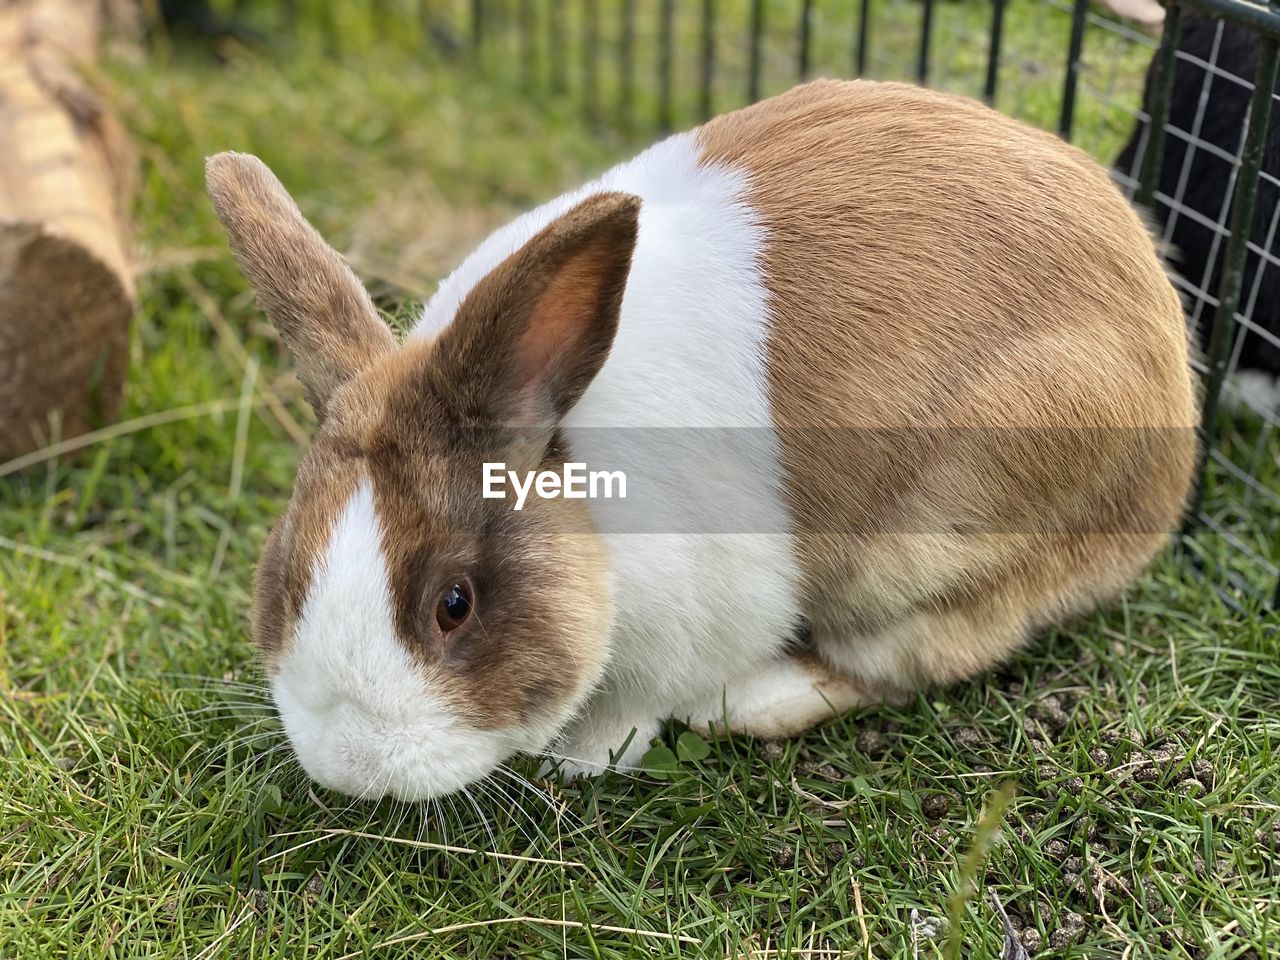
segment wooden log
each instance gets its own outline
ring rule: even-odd
[[[126,369],[128,325],[135,307],[135,286],[128,242],[127,217],[132,189],[132,158],[125,139],[90,82],[103,23],[101,0],[0,0],[0,462],[44,445],[100,426],[118,411]]]

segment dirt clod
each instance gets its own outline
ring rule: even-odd
[[[1137,783],[1152,783],[1158,781],[1160,777],[1160,770],[1154,763],[1144,762],[1134,768],[1131,775],[1131,779]]]
[[[868,756],[882,754],[889,748],[889,741],[880,731],[872,729],[865,729],[859,732],[855,740],[856,749],[861,753]]]
[[[924,798],[922,802],[922,811],[926,817],[932,820],[939,820],[947,815],[951,806],[951,798],[944,794],[934,794]]]
[[[773,763],[783,758],[785,754],[785,747],[781,742],[774,740],[763,740],[758,743],[756,750],[757,754],[766,762]]]
[[[1151,761],[1163,766],[1167,766],[1175,762],[1179,759],[1176,754],[1174,749],[1169,746],[1161,746],[1148,751]]]
[[[971,749],[976,749],[980,747],[984,744],[985,740],[981,732],[974,728],[970,727],[961,727],[954,731],[953,738],[956,744],[962,748]]]
[[[801,774],[830,782],[834,782],[842,779],[839,773],[832,765],[820,762],[811,754],[804,756],[805,751],[802,750],[802,755],[796,767]]]
[[[1049,943],[1051,948],[1057,950],[1064,950],[1079,941],[1085,932],[1086,927],[1084,918],[1079,914],[1072,912],[1066,912],[1061,918],[1059,927],[1050,934]]]
[[[1049,731],[1054,734],[1060,734],[1070,724],[1070,716],[1057,696],[1049,695],[1042,699],[1031,708],[1032,715]]]

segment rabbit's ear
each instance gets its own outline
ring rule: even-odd
[[[622,193],[602,193],[590,197],[557,218],[487,275],[469,293],[436,348],[441,373],[472,395],[458,398],[460,407],[502,419],[543,420],[559,418],[576,402],[602,366],[612,347],[638,232],[640,197]]]
[[[306,220],[286,190],[263,162],[251,155],[227,152],[210,157],[206,163],[206,183],[215,211],[228,233],[233,253],[257,292],[259,304],[275,324],[295,358],[307,396],[320,419],[333,390],[381,354],[395,348],[394,337],[378,315],[364,287],[343,260]]]

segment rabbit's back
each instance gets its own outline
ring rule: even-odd
[[[764,273],[774,319],[774,400],[779,421],[801,424],[839,422],[873,425],[988,422],[994,416],[1029,424],[1187,424],[1193,417],[1186,344],[1178,301],[1142,224],[1099,166],[1081,152],[969,100],[896,84],[827,81],[807,85],[759,105],[716,119],[699,131],[706,161],[748,172],[748,200],[766,229]],[[1081,365],[1077,395],[1036,396],[1047,372],[1037,361]],[[817,405],[804,388],[819,383],[838,392]],[[976,399],[984,383],[993,391]]]
[[[748,198],[765,231],[763,273],[773,319],[767,343],[771,397],[801,552],[810,621],[856,609],[864,622],[892,621],[917,606],[999,602],[1033,624],[1085,604],[1127,582],[1162,542],[1182,511],[1194,461],[1197,408],[1181,307],[1142,223],[1099,167],[1083,153],[968,100],[900,85],[822,81],[713,121],[698,132],[707,161],[748,172]],[[976,654],[943,674],[960,675],[987,656]]]

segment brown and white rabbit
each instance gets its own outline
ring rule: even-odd
[[[399,347],[354,276],[308,225],[274,176],[254,157],[223,153],[208,161],[208,188],[239,260],[292,352],[320,422],[287,511],[270,535],[255,579],[254,628],[285,729],[305,769],[322,784],[355,794],[416,798],[443,794],[485,777],[518,751],[559,755],[575,773],[634,763],[667,717],[775,736],[791,734],[847,708],[970,676],[1007,656],[1034,630],[1117,592],[1145,566],[1180,516],[1194,464],[1197,408],[1182,310],[1144,228],[1100,167],[1079,151],[969,100],[896,84],[817,81],[676,136],[494,233],[444,283]],[[568,460],[611,466],[619,456],[643,478],[627,480],[645,509],[613,521],[619,501],[530,497],[524,508],[481,495],[483,462],[557,470]]]

